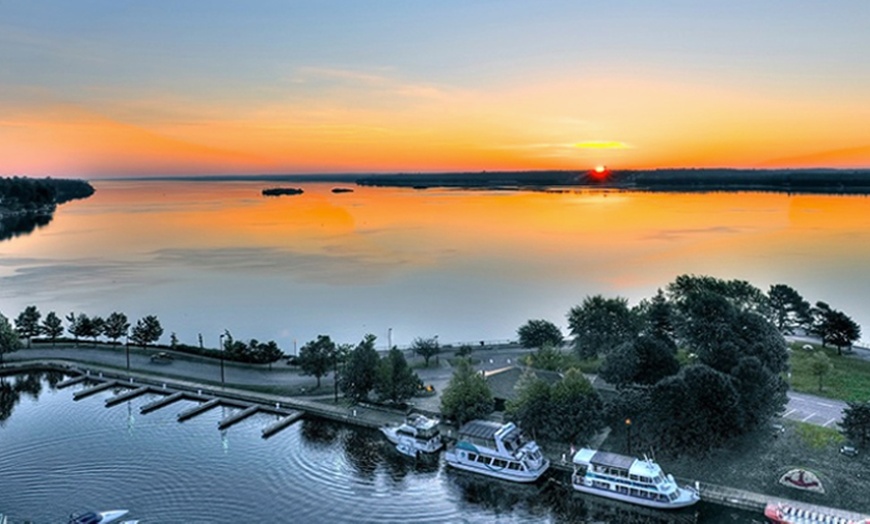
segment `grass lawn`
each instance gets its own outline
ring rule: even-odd
[[[656,459],[665,471],[677,477],[688,478],[790,499],[866,513],[870,513],[870,453],[862,453],[856,457],[848,457],[838,453],[842,438],[835,430],[783,419],[784,432],[778,434],[768,430],[761,430],[733,441],[730,446],[714,451],[702,458],[684,456],[674,457],[657,455]],[[817,473],[827,493],[822,494],[799,490],[778,484],[779,477],[794,468],[801,468]],[[617,426],[601,448],[619,453],[626,453],[625,430]],[[649,451],[633,447],[632,452],[637,456]],[[633,435],[641,428],[634,428]]]
[[[803,349],[804,343],[794,343],[789,346],[792,350],[790,354],[791,374],[790,385],[793,390],[847,401],[865,401],[870,400],[870,361],[866,361],[851,355],[838,356],[836,348],[824,348],[833,366],[832,370],[824,376],[822,382],[823,387],[820,392],[818,376],[812,374],[810,366],[811,358],[814,351]],[[813,345],[817,351],[821,346]]]

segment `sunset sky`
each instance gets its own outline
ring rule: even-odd
[[[870,167],[870,4],[867,0],[813,1],[487,1],[183,1],[60,1],[5,0],[0,3],[0,175],[105,177],[151,175],[554,169],[690,167]]]

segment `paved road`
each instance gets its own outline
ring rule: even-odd
[[[130,367],[132,371],[162,374],[188,380],[215,384],[220,383],[220,361],[215,359],[179,354],[171,364],[154,364],[149,360],[154,350],[143,351],[137,348],[130,351]],[[291,368],[282,362],[274,364],[271,372],[266,365],[242,365],[224,362],[224,377],[227,385],[249,385],[282,386],[310,390],[316,386],[316,379],[310,376],[301,375],[298,369]],[[73,347],[24,349],[4,356],[8,361],[39,359],[61,359],[116,367],[121,369],[126,368],[126,353],[123,346],[113,349],[87,347],[83,344],[78,348]],[[826,427],[836,427],[846,406],[845,402],[790,391],[784,417],[789,419]],[[513,365],[527,350],[511,348],[507,349],[487,349],[475,351],[474,356],[482,360],[477,369],[489,371]],[[425,384],[433,384],[439,393],[446,387],[453,372],[446,358],[431,359],[429,368],[419,367],[416,371]],[[440,397],[415,399],[415,404],[426,410],[439,411]],[[414,355],[409,360],[412,364],[421,365],[422,359]],[[331,374],[321,379],[324,385],[333,383]]]

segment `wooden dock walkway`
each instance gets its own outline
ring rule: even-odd
[[[147,393],[156,391],[150,386],[143,386],[120,394],[105,400],[106,407],[112,407],[123,402],[127,401]],[[161,390],[155,390],[159,392]]]
[[[183,422],[207,411],[217,406],[221,403],[221,399],[217,398],[214,398],[202,404],[183,411],[177,415],[178,422]]]
[[[117,387],[126,387],[124,384],[116,380],[108,380],[90,388],[73,393],[73,399],[77,401],[104,391]]]

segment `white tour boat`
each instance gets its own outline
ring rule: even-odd
[[[458,469],[479,473],[508,481],[523,482],[534,482],[547,470],[550,464],[534,441],[526,438],[514,423],[503,424],[475,419],[463,425],[459,432],[456,443],[445,452],[445,460],[447,464]]]
[[[572,487],[578,491],[659,509],[687,507],[699,501],[699,494],[695,489],[678,486],[672,475],[665,475],[658,464],[647,458],[643,460],[613,453],[584,448],[577,451],[573,458],[574,470],[572,477]]]
[[[430,419],[421,414],[411,414],[406,418],[405,422],[398,426],[384,426],[379,429],[391,443],[395,444],[398,451],[408,456],[415,457],[420,453],[435,453],[441,449],[442,443],[438,419]]]
[[[111,510],[99,512],[89,512],[76,516],[71,515],[68,524],[108,524],[117,521],[126,515],[130,510]],[[139,520],[126,520],[119,523],[120,524],[137,524]]]

